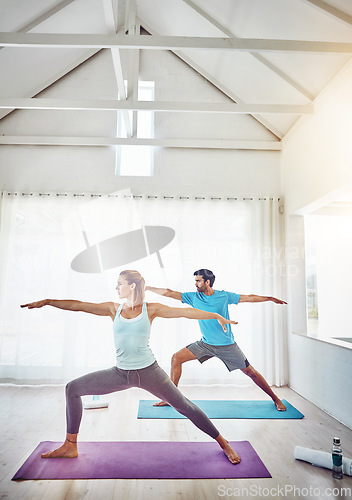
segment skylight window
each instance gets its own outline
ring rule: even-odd
[[[117,147],[116,170],[116,175],[125,176],[153,176],[153,150],[152,146],[126,146]],[[152,138],[154,135],[154,113],[151,111],[137,111],[137,138]],[[143,101],[154,101],[154,82],[148,82],[140,81],[138,85],[138,100]],[[118,137],[127,137],[123,115],[120,111],[118,122]],[[133,124],[133,111],[128,112],[130,123]]]

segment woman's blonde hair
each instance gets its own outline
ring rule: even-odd
[[[123,270],[120,274],[127,282],[130,285],[134,283],[135,287],[133,291],[133,305],[137,305],[144,302],[145,294],[145,280],[138,271],[132,270]]]

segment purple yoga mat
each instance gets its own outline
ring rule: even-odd
[[[78,444],[79,457],[72,459],[63,458],[49,459],[41,459],[41,453],[57,448],[62,443],[48,442],[41,442],[25,462],[12,479],[115,479],[119,478],[148,479],[247,478],[272,477],[248,441],[230,442],[241,458],[241,462],[235,465],[231,464],[216,442],[82,442]]]

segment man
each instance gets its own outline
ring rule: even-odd
[[[213,320],[203,320],[198,323],[202,333],[202,340],[190,344],[173,355],[171,365],[171,379],[177,387],[182,371],[182,364],[188,361],[197,359],[201,364],[212,357],[217,357],[225,364],[229,371],[239,369],[248,376],[267,394],[271,397],[278,411],[285,411],[286,407],[272,390],[262,375],[252,367],[243,353],[234,340],[230,325],[226,325],[228,330],[224,333],[223,329],[218,327],[217,322]],[[228,305],[246,302],[260,302],[271,301],[277,304],[286,304],[286,302],[277,298],[255,295],[241,295],[230,292],[214,290],[213,285],[216,277],[209,269],[201,269],[194,272],[196,292],[183,293],[169,289],[147,286],[146,290],[182,301],[198,309],[221,314],[224,318],[229,319]],[[162,401],[153,406],[164,406],[168,404]]]

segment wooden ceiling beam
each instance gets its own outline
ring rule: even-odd
[[[295,114],[300,115],[313,113],[313,105],[267,104],[225,103],[204,102],[146,101],[140,101],[96,99],[93,100],[36,98],[0,98],[0,109],[54,110],[64,110],[83,111],[87,110],[106,111],[126,110],[133,111],[176,112],[207,113],[238,114],[264,114],[268,113],[273,114]]]
[[[56,146],[88,146],[92,147],[129,146],[146,146],[170,148],[213,149],[240,150],[254,150],[281,151],[282,147],[281,142],[275,141],[232,140],[214,139],[178,139],[174,138],[152,139],[123,138],[93,137],[81,137],[45,136],[0,136],[0,145],[17,145]]]
[[[114,35],[108,34],[66,34],[44,33],[20,33],[0,32],[0,46],[10,47],[85,48],[92,48],[96,49],[109,48],[170,50],[187,49],[257,52],[286,52],[315,53],[352,53],[352,42],[338,42],[294,40],[260,39],[245,38],[241,39],[227,38],[201,37],[131,35],[118,34]]]

